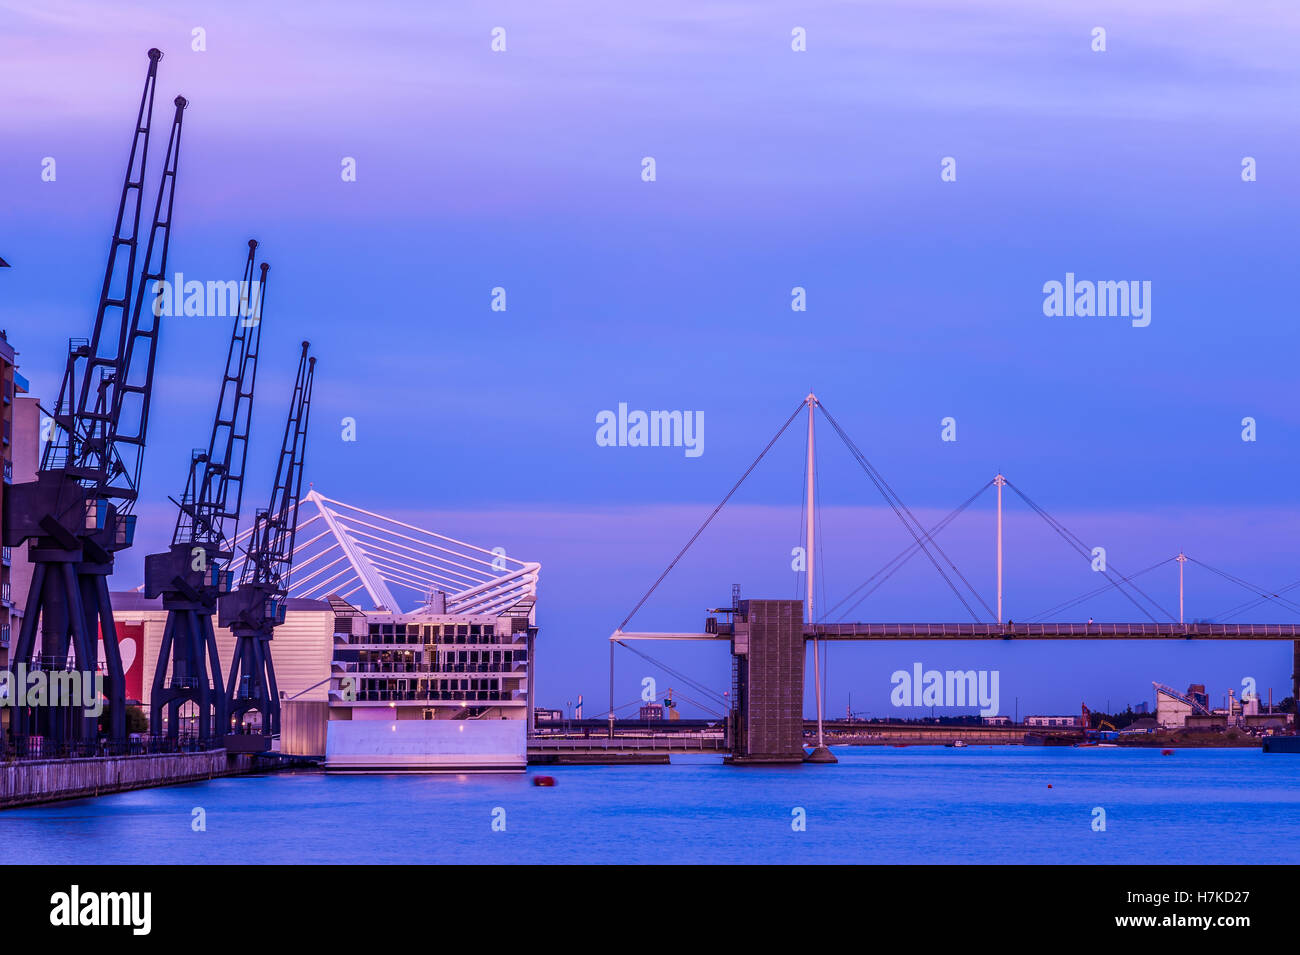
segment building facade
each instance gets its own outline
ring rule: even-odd
[[[40,412],[37,400],[27,395],[29,388],[27,381],[17,370],[16,354],[5,333],[0,330],[0,467],[4,468],[0,487],[0,514],[7,514],[7,498],[11,485],[35,480],[40,446]],[[25,548],[2,547],[0,551],[0,667],[8,668],[10,645],[16,639],[22,625],[24,606],[32,575]]]
[[[1077,715],[1062,716],[1042,715],[1035,715],[1025,717],[1025,725],[1032,727],[1078,727],[1081,723],[1081,716]]]
[[[426,608],[413,613],[363,612],[331,597],[336,610],[326,747],[326,770],[338,772],[410,771],[423,772],[523,771],[526,766],[528,729],[532,723],[532,683],[530,673],[536,629],[532,600],[499,614],[438,613]]]
[[[1207,717],[1212,715],[1208,706],[1209,701],[1203,684],[1192,684],[1184,694],[1162,684],[1152,683],[1156,693],[1156,723],[1162,729],[1187,727],[1189,717]]]

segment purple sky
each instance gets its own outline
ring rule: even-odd
[[[325,494],[543,563],[539,681],[542,703],[606,700],[607,635],[811,387],[923,520],[943,516],[999,470],[1128,573],[1179,551],[1269,588],[1295,581],[1300,415],[1295,386],[1300,13],[1289,3],[833,3],[606,4],[224,3],[0,3],[0,254],[14,266],[0,278],[0,316],[36,394],[52,401],[67,337],[88,335],[147,47],[162,47],[159,100],[189,96],[171,267],[197,279],[237,277],[251,235],[272,264],[248,506],[264,499],[298,340],[310,337],[320,361],[308,475]],[[1000,668],[1004,709],[1073,711],[1150,699],[1150,682],[1207,682],[1216,701],[1245,677],[1289,693],[1290,646],[862,646],[833,648],[829,708],[888,712],[889,673],[901,666]],[[802,447],[791,433],[635,622],[642,629],[695,629],[738,581],[748,596],[795,596],[788,551],[798,542]],[[138,583],[143,556],[163,543],[191,447],[205,442],[227,330],[221,319],[174,320],[163,333],[138,545],[122,559],[117,587]],[[910,540],[825,427],[821,432],[825,588],[832,604]],[[1018,504],[1009,504],[1006,603],[1017,620],[1095,587],[1096,574]],[[703,411],[706,453],[596,446],[595,414],[625,401],[633,408]],[[1153,323],[1044,317],[1042,285],[1065,276],[1153,283]],[[863,619],[961,620],[963,609],[920,558],[854,612]],[[993,521],[987,496],[940,539],[987,601],[993,598]],[[1251,597],[1202,569],[1188,570],[1188,618],[1212,616]],[[720,690],[730,681],[723,651],[703,647],[650,650]],[[1177,575],[1171,564],[1143,579],[1153,597],[1176,610]],[[621,656],[618,695],[632,700],[644,674],[671,681]],[[1136,611],[1113,595],[1070,614],[1124,620]],[[940,418],[958,419],[958,442],[940,442]],[[1280,606],[1235,619],[1292,621]],[[808,312],[789,310],[794,285],[808,289]],[[957,182],[939,181],[943,156],[958,159]],[[340,440],[342,417],[358,419],[358,442]],[[342,157],[357,158],[358,182],[340,180]],[[642,156],[656,157],[657,182],[640,181]],[[808,52],[790,51],[793,27],[807,28]],[[1257,159],[1258,182],[1241,182],[1242,157]],[[493,287],[507,288],[508,311],[489,310]],[[1241,441],[1242,417],[1258,420],[1258,441]],[[1107,28],[1107,52],[1089,49],[1094,26]],[[507,29],[507,52],[489,50],[495,26]],[[57,181],[41,182],[42,158],[57,159]],[[206,52],[190,50],[193,28],[206,30]]]

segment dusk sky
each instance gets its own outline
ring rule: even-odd
[[[175,93],[188,97],[169,271],[202,280],[238,279],[250,236],[271,262],[246,513],[266,502],[300,340],[318,357],[307,479],[328,496],[540,563],[538,705],[559,706],[584,694],[589,716],[606,707],[609,634],[808,392],[814,391],[927,527],[1001,471],[1126,575],[1179,552],[1274,591],[1300,578],[1300,412],[1295,383],[1300,203],[1300,13],[1292,2],[882,2],[574,3],[121,3],[0,1],[0,257],[0,318],[34,394],[53,404],[68,338],[89,336],[149,46],[162,48],[149,191]],[[1278,700],[1290,694],[1290,644],[997,644],[833,646],[827,711],[920,716],[889,707],[890,673],[902,667],[1000,669],[1002,712],[1072,712],[1153,700],[1151,683],[1205,683],[1216,706],[1248,676]],[[739,582],[745,597],[800,596],[790,552],[800,541],[803,422],[790,430],[629,628],[696,631]],[[120,559],[114,590],[140,583],[144,556],[167,544],[191,448],[206,443],[229,330],[225,319],[177,317],[164,323],[136,545]],[[818,420],[824,607],[835,603],[912,541],[829,428]],[[1007,497],[1006,616],[1024,621],[1104,582],[1012,494]],[[829,619],[957,621],[970,618],[927,561],[919,557],[863,603]],[[598,446],[595,416],[620,406],[702,413],[704,450]],[[1044,315],[1044,283],[1077,280],[1150,282],[1150,320]],[[939,539],[986,601],[995,599],[992,491]],[[1293,623],[1300,615],[1276,602],[1227,618],[1252,593],[1189,564],[1187,619]],[[731,681],[723,647],[641,647],[721,692]],[[1052,619],[1146,620],[1113,592]],[[616,703],[636,699],[643,675],[674,679],[620,650]],[[1144,590],[1176,615],[1178,571],[1172,562],[1139,579]],[[805,288],[807,311],[792,311],[792,288]],[[957,441],[941,440],[943,418],[955,418]],[[343,418],[356,419],[357,441],[343,441]],[[356,182],[340,176],[345,156],[356,160]],[[506,311],[491,310],[495,287],[506,289]]]

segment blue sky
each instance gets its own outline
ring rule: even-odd
[[[1244,579],[1275,588],[1300,577],[1294,553],[1300,411],[1295,403],[1298,15],[1290,3],[1115,3],[658,3],[649,10],[594,2],[431,4],[45,3],[36,11],[0,0],[0,252],[14,267],[0,278],[0,315],[36,393],[52,400],[66,338],[88,334],[147,47],[163,48],[159,94],[189,96],[171,267],[197,278],[237,278],[247,237],[258,237],[271,267],[250,497],[264,498],[299,339],[311,338],[319,361],[308,476],[328,495],[543,563],[539,681],[542,702],[605,701],[608,634],[798,402],[812,388],[917,513],[939,519],[999,470],[1128,573],[1185,550]],[[1151,682],[1206,682],[1216,698],[1245,677],[1289,693],[1289,646],[835,647],[829,707],[888,712],[889,672],[909,664],[1001,668],[1003,699],[1020,696],[1022,712],[1149,699]],[[737,580],[750,596],[795,596],[788,549],[798,543],[803,447],[790,434],[633,624],[646,629],[694,629]],[[138,546],[122,560],[119,587],[138,582],[142,559],[171,529],[164,496],[179,492],[190,447],[204,443],[228,330],[220,319],[176,319],[163,332]],[[822,429],[825,585],[831,604],[909,542],[860,472]],[[1008,511],[1008,614],[1027,616],[1096,586],[1088,565],[1021,509]],[[704,412],[706,452],[596,446],[595,414],[618,406]],[[1042,285],[1065,277],[1152,282],[1152,323],[1044,316]],[[963,608],[919,559],[857,610],[864,619],[958,620]],[[991,602],[993,525],[988,496],[950,529],[953,558]],[[1204,571],[1188,570],[1188,617],[1209,617],[1250,597]],[[729,681],[725,653],[702,647],[653,651],[720,689]],[[1102,620],[1132,617],[1133,607],[1113,596],[1080,609]],[[1153,574],[1150,593],[1174,608],[1177,576],[1169,566]],[[634,699],[645,664],[622,657],[618,694]],[[807,288],[808,311],[791,312],[791,287]],[[939,440],[944,416],[957,418],[958,441]],[[940,181],[942,157],[957,159],[957,182]],[[342,157],[357,158],[357,182],[340,179]],[[341,441],[343,417],[357,419],[358,442]],[[792,28],[807,29],[807,52],[790,50]],[[1239,619],[1292,621],[1282,607]],[[495,286],[507,289],[507,312],[489,310]],[[1244,416],[1257,419],[1258,441],[1240,440]],[[655,157],[657,181],[641,181],[642,157]],[[1241,181],[1244,156],[1257,160],[1258,181]],[[57,181],[40,181],[45,156],[57,159]],[[1107,29],[1107,51],[1090,49],[1095,26]],[[496,26],[506,28],[506,52],[489,49]],[[190,50],[193,28],[206,30],[207,51]]]

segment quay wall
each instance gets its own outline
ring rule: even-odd
[[[203,780],[247,770],[252,764],[248,761],[228,763],[226,749],[214,749],[205,752],[0,762],[0,809],[99,795],[148,787]]]

